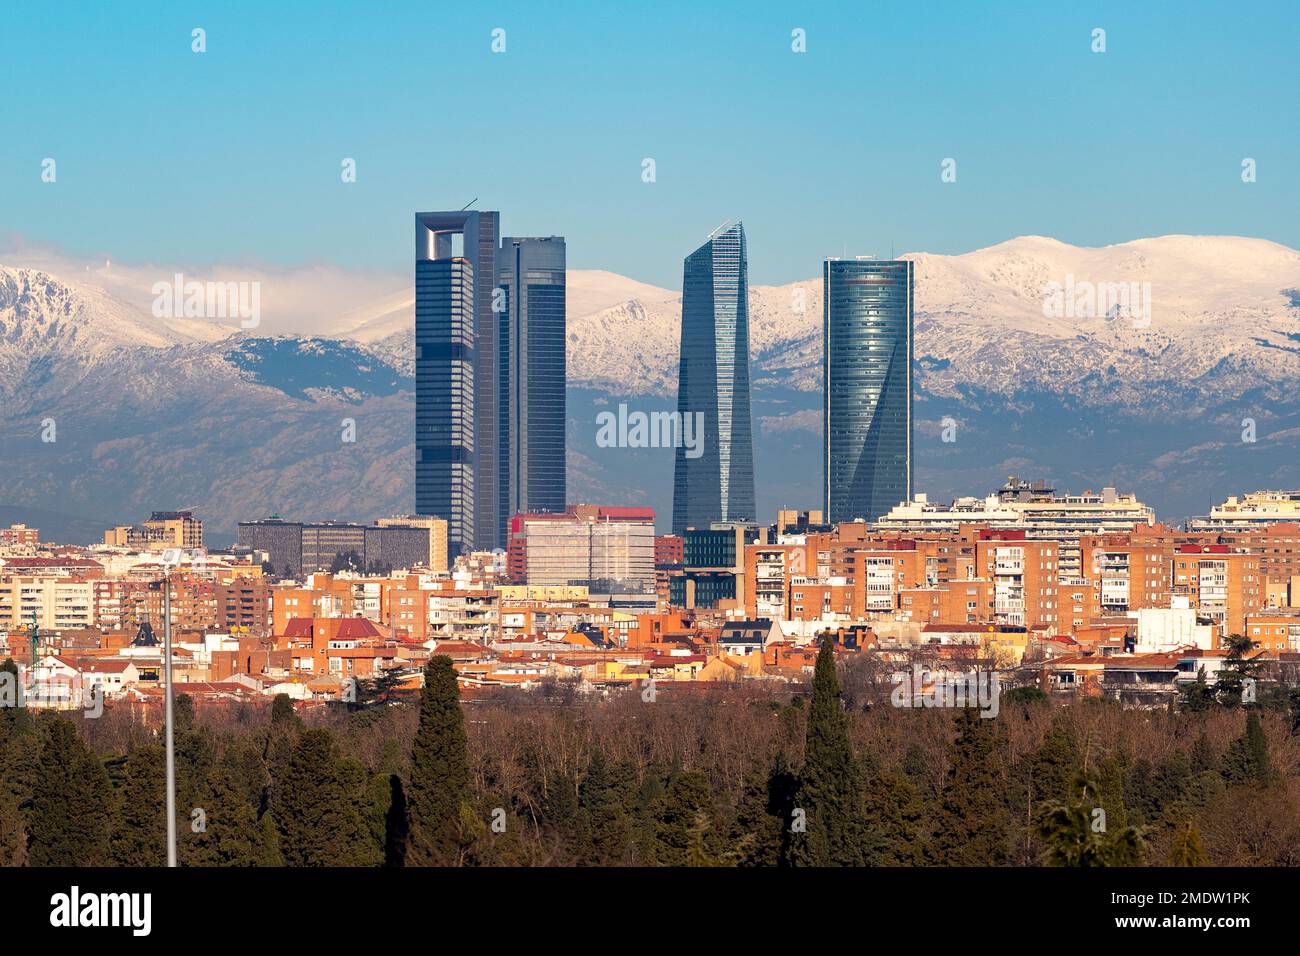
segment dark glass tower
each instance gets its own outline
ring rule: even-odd
[[[504,237],[498,259],[499,289],[503,295],[504,320],[500,326],[499,364],[500,410],[498,433],[501,443],[499,457],[504,473],[497,483],[500,495],[498,547],[506,547],[508,517],[518,513],[563,512],[566,506],[565,428],[566,424],[566,315],[565,242],[563,237],[527,238]]]
[[[828,258],[824,263],[824,504],[828,522],[858,519],[874,520],[911,496],[912,424],[913,264],[909,261]]]
[[[562,237],[499,239],[499,212],[463,211],[416,213],[416,294],[417,436],[416,512],[447,518],[449,558],[473,550],[505,549],[510,515],[521,512],[564,511],[566,494],[565,473],[565,243]]]
[[[498,422],[497,379],[498,312],[493,309],[499,218],[498,212],[464,211],[416,213],[416,295],[417,435],[416,512],[447,518],[449,557],[471,550],[495,547],[494,530],[497,524]],[[462,249],[456,256],[455,240],[459,235]]]
[[[707,529],[712,523],[756,520],[751,424],[749,372],[746,245],[742,223],[725,224],[684,261],[678,404],[684,433],[702,412],[703,440],[702,453],[692,458],[682,442],[676,448],[672,533],[680,534],[687,528]]]

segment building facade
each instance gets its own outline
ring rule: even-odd
[[[499,286],[505,318],[499,347],[501,404],[499,434],[503,446],[499,456],[503,474],[497,480],[499,501],[496,512],[500,521],[493,547],[506,547],[506,517],[529,512],[564,512],[566,504],[565,428],[566,424],[566,253],[564,237],[503,238],[499,259]]]
[[[748,522],[756,519],[750,397],[746,241],[742,223],[724,224],[684,261],[678,407],[684,429],[697,422],[703,433],[698,455],[682,443],[676,448],[672,532],[679,535],[691,527],[703,529],[716,522]]]
[[[416,213],[417,512],[447,519],[449,560],[473,550],[502,550],[507,544],[509,516],[517,512],[565,509],[565,267],[564,237],[501,238],[499,212],[462,211]]]
[[[874,520],[911,496],[912,469],[913,264],[909,261],[831,258],[824,261],[823,332],[824,426],[823,430],[824,508],[828,522]]]

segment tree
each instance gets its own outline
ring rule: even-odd
[[[1231,744],[1224,759],[1222,772],[1226,781],[1231,784],[1254,782],[1266,784],[1272,780],[1274,775],[1269,757],[1267,740],[1257,713],[1253,710],[1248,712],[1245,732]]]
[[[601,750],[597,749],[592,756],[578,790],[579,802],[585,817],[589,848],[589,864],[600,866],[618,865],[626,862],[631,842],[632,828],[625,801],[627,795],[621,792]]]
[[[420,701],[419,721],[412,749],[409,795],[410,825],[407,842],[407,862],[417,865],[441,865],[461,863],[469,841],[462,825],[463,810],[469,807],[469,783],[468,744],[455,670],[450,657],[441,655],[431,658],[426,667]]]
[[[265,774],[258,760],[255,770],[239,753],[228,751],[211,771],[208,782],[208,806],[204,807],[204,827],[195,837],[190,862],[201,866],[246,867],[260,865],[262,853],[262,834],[259,828],[257,803],[251,798],[251,791],[261,791]],[[260,779],[249,780],[255,772]]]
[[[1086,867],[1140,866],[1144,843],[1139,831],[1132,826],[1108,830],[1104,809],[1099,806],[1099,789],[1095,778],[1086,771],[1080,771],[1074,779],[1073,788],[1078,797],[1065,801],[1054,801],[1049,804],[1039,823],[1039,833],[1046,846],[1046,862],[1052,866]]]
[[[288,694],[280,693],[275,696],[272,703],[271,716],[271,722],[273,726],[280,725],[286,725],[296,728],[302,724],[295,712],[293,702]]]
[[[1180,829],[1175,837],[1169,854],[1168,865],[1178,867],[1195,867],[1204,866],[1206,861],[1199,830],[1194,820],[1188,819]]]
[[[329,571],[332,574],[348,571],[353,572],[360,572],[363,568],[363,559],[354,549],[336,554],[330,564]]]
[[[1004,782],[996,772],[999,765],[997,719],[981,717],[975,709],[963,708],[957,716],[958,735],[950,748],[948,773],[940,798],[932,841],[929,850],[930,862],[940,865],[965,866],[1001,865],[1007,860],[1009,819],[1006,803]]]
[[[156,744],[147,744],[129,749],[123,767],[123,782],[119,821],[114,833],[112,847],[114,864],[120,866],[165,866],[167,861],[167,833],[165,787],[165,755],[162,747]]]
[[[789,858],[791,865],[824,866],[863,866],[861,769],[856,760],[848,734],[847,719],[843,709],[831,638],[828,634],[823,640],[815,666],[806,735],[804,764],[799,774],[799,789],[796,798],[796,810],[802,810],[806,832],[791,836]]]
[[[715,865],[715,809],[707,777],[701,771],[676,771],[671,777],[657,814],[655,849],[655,863],[662,866]]]
[[[1234,708],[1248,702],[1244,700],[1247,683],[1255,681],[1261,662],[1247,657],[1254,648],[1253,642],[1246,636],[1238,634],[1228,636],[1227,643],[1229,653],[1220,671],[1215,686],[1215,699],[1222,705],[1229,708]]]
[[[288,765],[278,798],[272,808],[280,839],[280,850],[288,866],[349,866],[370,864],[364,824],[358,805],[360,795],[352,768],[344,763],[332,734],[326,729],[311,729],[303,733]]]
[[[1180,689],[1181,698],[1179,706],[1182,711],[1190,713],[1200,713],[1208,710],[1217,705],[1216,689],[1207,683],[1204,665],[1198,667],[1196,680],[1188,683]]]
[[[27,821],[29,840],[29,864],[35,866],[104,866],[110,862],[110,825],[113,803],[111,788],[103,766],[81,740],[72,721],[60,716],[53,721],[41,753]]]

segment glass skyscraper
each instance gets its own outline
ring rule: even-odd
[[[702,424],[702,447],[698,456],[681,441],[676,448],[672,532],[679,535],[687,528],[708,529],[712,523],[753,521],[756,517],[750,405],[746,242],[742,223],[723,224],[684,263],[678,403],[683,435],[689,430],[698,443],[695,422]]]
[[[473,550],[504,549],[510,516],[515,513],[565,510],[565,244],[562,237],[501,239],[498,211],[461,211],[416,213],[416,512],[447,519],[449,557]]]
[[[502,520],[499,548],[506,546],[509,516],[522,513],[563,512],[566,507],[566,392],[566,249],[563,237],[503,238],[498,259],[499,284],[505,321],[501,323],[498,354],[500,369],[499,459],[504,471],[497,484],[502,500],[497,512]]]
[[[874,520],[911,497],[912,434],[913,264],[909,261],[831,258],[824,261],[823,334],[824,410],[824,504],[827,520],[833,523],[858,519]]]

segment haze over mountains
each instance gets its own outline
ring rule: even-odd
[[[413,508],[413,293],[409,277],[348,273],[332,267],[286,270],[219,269],[204,273],[152,267],[39,262],[13,255],[0,268],[0,522],[40,507],[47,537],[83,540],[103,524],[140,520],[150,508],[194,507],[216,541],[230,538],[237,520],[276,512],[298,518],[365,518]],[[1092,249],[1031,235],[959,256],[908,254],[916,263],[916,489],[937,498],[986,493],[1011,474],[1052,479],[1061,490],[1081,491],[1109,484],[1138,492],[1165,520],[1178,521],[1231,493],[1261,487],[1300,487],[1300,252],[1249,238],[1169,236]],[[603,271],[569,272],[569,499],[651,504],[665,520],[671,509],[672,450],[596,448],[596,413],[621,401],[644,411],[674,408],[681,294]],[[751,286],[750,307],[758,506],[764,519],[778,506],[820,507],[821,279],[817,276],[785,286]],[[153,317],[151,287],[179,271],[188,279],[261,281],[262,324],[245,332],[233,321]],[[1050,285],[1137,283],[1138,305],[1129,311],[1097,305],[1086,315],[1044,315],[1044,290]],[[957,441],[940,441],[940,421],[957,421]],[[1254,419],[1255,442],[1243,441],[1243,419]],[[355,421],[356,442],[343,442],[347,418]]]

